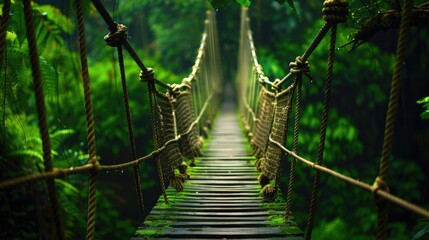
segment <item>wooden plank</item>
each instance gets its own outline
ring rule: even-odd
[[[212,202],[217,203],[240,203],[244,204],[253,202],[257,203],[261,203],[262,202],[262,198],[256,198],[253,196],[248,197],[244,196],[240,196],[232,197],[231,196],[227,197],[215,196],[216,197],[206,196],[198,196],[198,198],[194,198],[187,196],[179,196],[175,197],[175,200],[179,202],[199,202],[208,203]],[[163,198],[160,198],[158,202],[158,203],[162,204],[164,202]]]
[[[160,232],[165,237],[175,238],[178,237],[195,237],[206,238],[230,236],[243,238],[244,237],[273,237],[282,236],[282,231],[278,228],[271,228],[267,227],[259,228],[243,228],[232,228],[210,227],[204,227],[200,228],[145,228],[152,232]]]
[[[216,188],[217,187],[221,187],[218,185],[227,185],[225,186],[232,185],[237,185],[240,187],[249,187],[249,185],[253,188],[258,185],[258,181],[256,179],[250,180],[245,180],[243,179],[239,180],[225,179],[227,180],[221,179],[223,180],[218,179],[200,180],[195,179],[191,179],[190,181],[189,179],[189,183],[195,186],[196,185],[211,185]]]
[[[152,221],[161,220],[165,220],[184,221],[182,222],[191,221],[206,221],[208,217],[204,216],[197,216],[179,215],[175,216],[155,215],[150,215],[146,217],[146,220]],[[256,221],[258,222],[267,220],[267,216],[230,216],[226,219],[229,221]],[[210,219],[212,221],[225,221],[226,217],[211,216]]]
[[[154,208],[154,210],[164,211],[185,212],[197,212],[202,213],[207,212],[228,213],[245,212],[266,211],[268,210],[258,206],[254,207],[248,207],[244,206],[238,207],[227,207],[229,208],[221,207],[176,207],[172,206],[171,208],[164,208],[162,209]]]
[[[206,208],[214,207],[216,208],[221,207],[225,208],[244,207],[254,207],[265,208],[265,204],[256,202],[248,203],[231,203],[227,202],[222,203],[204,202],[193,202],[195,203],[187,202],[179,203],[181,202],[177,203],[173,203],[169,205],[176,207],[187,207],[185,208],[192,207],[208,207]],[[286,206],[286,204],[284,203],[270,203],[270,208],[275,207],[282,208]]]
[[[237,176],[219,175],[215,175],[211,174],[209,175],[201,175],[193,176],[190,181],[203,180],[214,180],[219,181],[219,180],[223,181],[228,180],[237,180],[235,181],[244,180],[255,180],[257,183],[257,181],[254,175],[242,174]]]
[[[269,225],[270,223],[267,221],[228,221],[226,218],[225,221],[208,221],[188,222],[172,222],[171,227],[179,228],[182,227],[230,227],[228,228],[235,227],[264,227]]]
[[[146,236],[146,239],[158,238],[165,239],[175,238],[188,239],[215,239],[240,238],[251,239],[255,238],[274,239],[302,239],[302,237],[290,237],[282,227],[270,227],[269,216],[284,216],[285,202],[268,204],[264,203],[260,193],[260,187],[257,180],[259,174],[254,165],[256,161],[255,157],[251,156],[248,146],[248,140],[244,137],[237,123],[237,116],[234,111],[225,118],[220,117],[219,121],[226,121],[211,131],[212,137],[204,151],[204,156],[197,158],[198,166],[190,168],[192,174],[191,179],[185,182],[185,191],[178,193],[170,188],[166,191],[170,197],[170,204],[166,206],[161,198],[146,220],[155,221],[142,228],[156,235]],[[166,220],[172,221],[168,228],[154,227],[157,220],[161,227]],[[138,240],[144,238],[132,238]]]
[[[209,172],[207,171],[193,171],[193,173],[191,176],[192,179],[206,179],[218,177],[228,177],[226,178],[233,177],[243,177],[254,178],[260,175],[259,174],[259,173],[245,172],[234,172],[228,171],[224,170],[226,171],[219,171],[213,172],[215,171],[210,171],[210,174],[204,174]]]
[[[153,210],[150,214],[157,215],[162,215],[173,216],[177,215],[184,216],[182,215],[195,216],[216,217],[230,217],[251,216],[269,216],[270,214],[269,212],[260,210],[261,211],[247,212],[249,211],[243,212],[194,212],[178,211],[174,211],[162,210],[164,211],[158,210]]]
[[[213,196],[224,197],[239,197],[237,196],[244,197],[257,197],[259,196],[259,192],[258,191],[246,192],[236,192],[236,190],[234,191],[220,191],[216,192],[208,190],[206,191],[201,190],[193,191],[189,191],[191,190],[190,188],[188,192],[184,192],[180,194],[188,196],[191,195],[195,197]]]
[[[262,240],[260,239],[269,240],[302,240],[305,238],[301,237],[297,237],[291,236],[286,238],[284,237],[272,237],[254,238],[244,238],[247,240]],[[228,238],[222,237],[224,238],[210,238],[210,240],[223,240],[230,239],[232,238]],[[194,238],[193,236],[192,240],[207,240],[207,238]],[[171,238],[157,238],[160,240],[171,240]],[[140,238],[133,238],[130,240],[138,240],[142,238]],[[181,239],[185,239],[187,238],[183,238]]]

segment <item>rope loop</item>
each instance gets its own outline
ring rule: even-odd
[[[323,18],[324,20],[329,23],[345,23],[347,19],[348,11],[349,13],[348,5],[348,1],[346,0],[325,0],[323,4],[323,10],[322,8]]]
[[[389,188],[386,182],[379,176],[377,176],[372,186],[372,191],[377,202],[379,198],[379,197],[376,196],[376,192],[379,190],[383,190],[384,191],[389,192]]]
[[[124,43],[127,41],[128,37],[127,28],[125,25],[121,24],[119,24],[115,22],[115,27],[114,29],[110,29],[110,31],[105,37],[104,35],[104,40],[106,43],[108,45],[112,47],[119,47]]]
[[[154,82],[154,72],[152,68],[147,68],[147,71],[141,71],[139,75],[140,80],[143,82],[151,83]]]
[[[289,65],[290,69],[290,72],[294,74],[302,74],[309,78],[311,81],[312,77],[309,72],[310,66],[310,65],[308,61],[303,62],[301,56],[297,56],[299,57],[296,57],[295,61],[290,63]]]
[[[100,164],[98,160],[96,160],[92,163],[93,165],[93,173],[95,174],[99,173],[101,168],[100,169]]]

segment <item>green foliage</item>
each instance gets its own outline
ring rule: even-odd
[[[422,115],[420,115],[422,119],[429,119],[429,97],[424,97],[426,98],[423,98],[417,101],[418,104],[423,105],[421,106],[425,109],[424,110],[421,114]]]
[[[415,228],[416,230],[416,232],[413,237],[412,240],[423,240],[428,238],[429,236],[429,219],[423,219],[419,221]]]
[[[286,5],[286,1],[288,5],[291,9],[292,9],[295,15],[299,18],[300,18],[299,14],[296,8],[293,0],[276,0],[279,4]]]
[[[249,0],[236,0],[237,2],[238,3],[243,6],[245,7],[249,7],[251,3],[251,1]]]
[[[217,9],[225,7],[229,5],[232,1],[233,0],[209,0],[207,1],[211,4],[213,8]],[[239,0],[236,1],[239,2]]]

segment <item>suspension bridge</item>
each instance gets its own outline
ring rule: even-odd
[[[320,175],[323,173],[365,190],[374,195],[378,218],[377,239],[387,239],[387,206],[389,202],[424,217],[429,218],[429,211],[390,193],[387,180],[395,117],[398,106],[398,100],[409,27],[412,1],[406,1],[402,13],[396,58],[387,115],[379,173],[373,183],[365,183],[323,166],[323,157],[329,110],[331,84],[333,77],[337,25],[346,22],[349,4],[344,0],[326,0],[323,5],[323,16],[325,23],[303,54],[290,64],[290,72],[283,78],[272,81],[266,77],[258,60],[250,26],[248,10],[243,8],[241,14],[240,46],[236,83],[237,92],[221,101],[224,90],[219,69],[220,63],[215,12],[208,11],[200,46],[191,74],[180,83],[168,84],[157,78],[154,70],[145,66],[130,43],[125,25],[115,22],[100,0],[91,0],[111,31],[103,38],[109,46],[117,48],[130,148],[133,158],[126,163],[114,165],[104,165],[97,158],[95,142],[94,121],[86,52],[85,26],[81,0],[75,0],[81,68],[81,73],[84,89],[89,161],[85,165],[63,170],[53,167],[44,96],[30,0],[23,0],[26,26],[38,116],[38,121],[43,148],[44,172],[0,181],[0,191],[37,181],[45,181],[55,222],[55,239],[65,239],[54,179],[70,174],[89,174],[87,239],[93,239],[96,233],[95,220],[97,176],[100,171],[133,169],[138,204],[137,208],[143,213],[146,206],[140,186],[140,163],[155,158],[163,195],[131,239],[173,238],[196,239],[212,238],[217,239],[237,238],[248,239],[264,238],[271,239],[311,239],[318,196]],[[298,155],[302,78],[309,75],[308,59],[324,38],[329,38],[330,43],[327,65],[326,85],[323,102],[323,113],[320,122],[320,139],[316,161],[306,159]],[[141,70],[139,78],[148,88],[150,119],[153,141],[153,152],[145,156],[137,156],[128,96],[123,55],[124,48]],[[315,170],[306,229],[300,229],[294,220],[293,213],[294,173],[297,161]],[[0,31],[0,59],[4,58],[11,0],[4,0]],[[290,172],[287,192],[282,193],[279,188],[281,162],[288,162]],[[292,137],[293,146],[286,146],[286,137]],[[209,139],[205,144],[203,136]],[[189,159],[188,165],[184,160]]]

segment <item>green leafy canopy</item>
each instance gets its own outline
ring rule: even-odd
[[[232,0],[208,0],[212,7],[216,9],[225,7],[229,5]],[[284,5],[286,2],[287,1],[288,5],[295,11],[296,11],[294,4],[292,0],[280,0],[276,0],[278,3]],[[244,7],[249,7],[251,3],[251,1],[249,0],[236,0],[237,3]]]
[[[232,1],[233,0],[208,0],[212,7],[216,9],[221,8],[227,7]],[[251,3],[251,1],[249,0],[236,0],[237,3],[245,7],[249,7]]]

